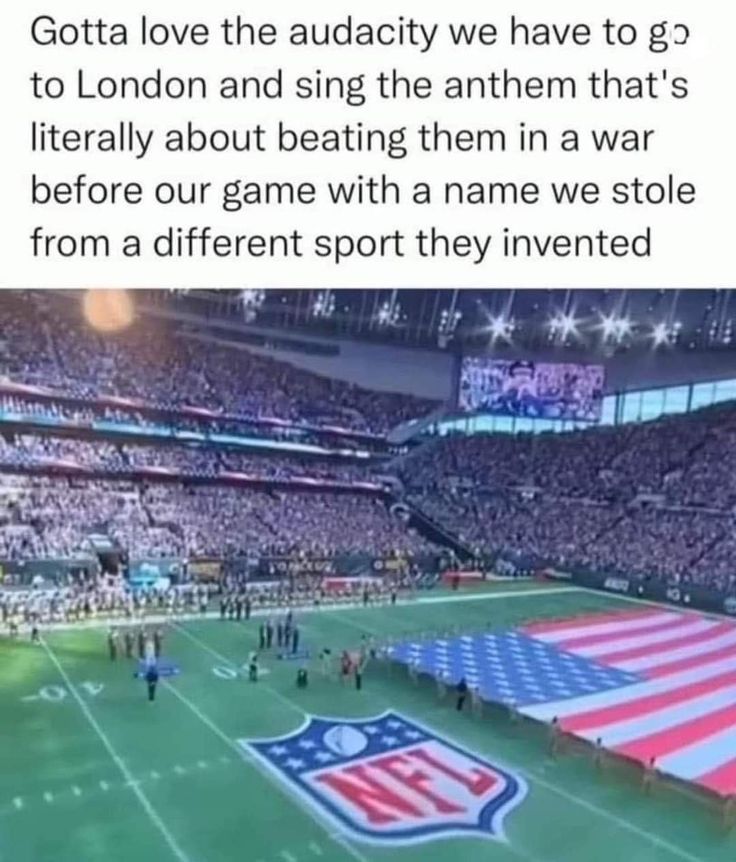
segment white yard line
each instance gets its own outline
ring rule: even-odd
[[[129,769],[92,713],[89,707],[80,694],[49,645],[43,638],[41,642],[44,649],[90,725],[106,749],[111,758],[122,774],[126,783],[139,801],[150,821],[159,832],[168,846],[173,856],[180,862],[190,862],[188,858],[150,801],[135,780]]]

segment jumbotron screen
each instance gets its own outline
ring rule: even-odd
[[[465,412],[480,412],[517,417],[598,422],[601,417],[605,372],[603,365],[537,362],[526,360],[505,360],[467,356],[462,359],[458,391],[458,408]]]

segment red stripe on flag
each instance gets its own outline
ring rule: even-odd
[[[605,654],[594,656],[596,661],[606,664],[613,664],[633,659],[641,658],[706,642],[720,636],[735,631],[731,623],[722,623],[707,630],[682,637],[666,640]]]
[[[698,784],[706,787],[724,796],[736,794],[736,758],[723,764],[709,772],[697,777],[695,780]]]
[[[731,705],[695,719],[638,739],[614,748],[616,752],[640,761],[646,764],[652,757],[660,758],[685,747],[696,743],[720,731],[736,722],[736,705]]]
[[[736,662],[736,645],[730,646],[682,659],[655,667],[642,670],[642,673],[648,678],[652,679],[695,668],[725,659],[733,658]]]
[[[521,631],[531,635],[535,634],[577,628],[582,626],[595,625],[628,620],[642,617],[658,615],[664,612],[663,610],[645,609],[640,608],[632,611],[622,611],[607,613],[594,613],[560,620],[535,622],[521,627]]]
[[[657,623],[628,631],[582,636],[576,637],[568,641],[556,641],[556,646],[567,651],[574,651],[579,648],[603,643],[624,638],[628,636],[632,637],[658,633],[680,628],[691,623],[693,618],[684,615],[680,618],[670,621]]]
[[[564,731],[577,732],[597,727],[601,728],[614,723],[640,717],[650,713],[717,690],[736,683],[736,670],[703,680],[675,689],[602,708],[573,715],[560,722]]]

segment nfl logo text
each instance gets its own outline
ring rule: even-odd
[[[241,746],[260,760],[274,776],[347,835],[364,841],[392,844],[412,843],[457,835],[480,836],[503,839],[503,818],[524,799],[527,789],[523,779],[458,746],[397,713],[389,712],[371,719],[347,720],[310,717],[302,727],[287,736],[264,740],[238,740]]]

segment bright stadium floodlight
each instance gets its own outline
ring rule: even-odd
[[[633,327],[630,318],[620,317],[613,315],[601,315],[599,327],[604,341],[612,340],[618,343],[622,342],[624,338],[632,333]]]
[[[578,322],[573,314],[560,312],[550,319],[548,326],[553,337],[558,337],[563,341],[569,337],[578,335]]]
[[[654,349],[669,342],[671,333],[666,322],[660,322],[653,326],[650,336],[652,340]]]
[[[604,340],[612,339],[616,334],[616,319],[614,315],[602,315],[599,327],[602,333]]]
[[[614,330],[616,338],[620,341],[621,340],[632,332],[632,324],[630,319],[626,318],[617,318],[614,322]]]
[[[487,328],[493,342],[500,339],[510,341],[514,328],[514,322],[501,315],[490,317]]]

